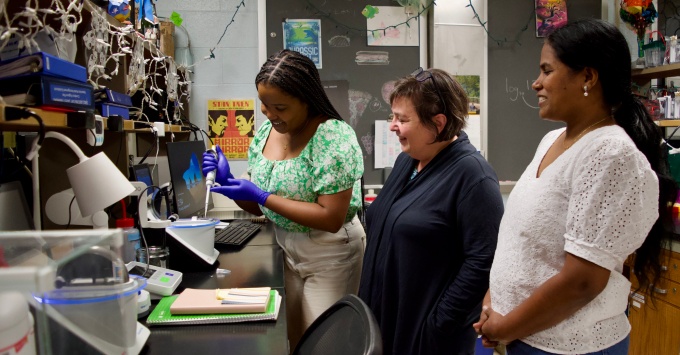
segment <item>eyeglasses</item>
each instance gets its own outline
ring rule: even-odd
[[[436,81],[431,72],[427,71],[421,67],[411,73],[411,77],[413,75],[418,82],[422,82],[428,79],[431,79],[438,96],[443,106],[443,111],[442,113],[446,116],[448,116],[446,112],[447,112],[447,106],[441,91]]]
[[[443,114],[448,117],[447,113],[447,106],[439,87],[433,76],[431,72],[427,71],[421,67],[416,70],[409,75],[413,76],[418,82],[422,82],[428,79],[432,80],[435,90],[439,98],[442,103],[443,109]],[[390,123],[394,120],[395,116],[394,114],[390,114],[387,118],[387,122]]]

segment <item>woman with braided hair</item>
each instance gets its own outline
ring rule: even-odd
[[[290,50],[281,50],[269,58],[263,65],[255,80],[262,111],[268,119],[258,130],[250,146],[248,156],[248,172],[251,180],[234,179],[226,159],[219,148],[217,158],[210,154],[203,156],[203,174],[216,169],[216,182],[222,185],[211,190],[234,200],[244,210],[257,215],[264,215],[275,223],[276,240],[285,252],[285,285],[289,341],[292,349],[306,328],[326,309],[346,294],[357,292],[359,283],[365,244],[365,232],[356,215],[361,203],[360,178],[363,173],[363,157],[354,131],[340,116],[326,95],[314,63],[304,55]]]

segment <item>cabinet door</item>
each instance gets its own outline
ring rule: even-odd
[[[629,312],[629,318],[632,328],[629,355],[647,355],[651,354],[668,355],[675,355],[680,354],[680,331],[678,330],[680,325],[680,309],[670,304],[657,299],[653,306],[647,296],[644,305],[634,298],[631,301],[631,306]]]

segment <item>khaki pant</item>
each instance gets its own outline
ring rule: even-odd
[[[288,335],[291,351],[293,350],[303,333],[320,314],[345,295],[351,293],[356,294],[358,290],[365,246],[365,232],[356,215],[352,221],[348,222],[336,233],[314,230],[306,233],[300,232],[290,232],[275,226],[277,242],[284,250],[285,268],[285,286]]]

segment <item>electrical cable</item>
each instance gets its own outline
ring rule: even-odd
[[[154,160],[153,167],[151,171],[151,176],[153,176],[154,172],[158,162],[159,148],[160,144],[158,135],[156,135],[156,154]]]
[[[10,158],[16,162],[19,166],[15,170],[11,172],[6,174],[5,180],[1,180],[4,181],[14,181],[13,176],[23,169],[27,176],[32,178],[32,173],[31,169],[27,166],[25,162],[20,159],[16,154],[12,148],[5,148],[2,153],[7,152]],[[2,170],[0,166],[0,171]]]
[[[96,142],[96,136],[92,129],[87,129],[87,131],[91,134],[94,139],[93,142]]]
[[[663,139],[663,141],[666,145],[667,146],[672,149],[677,149],[668,143],[670,142],[668,142],[678,130],[679,128],[680,130],[680,126],[677,126],[671,133],[667,138]]]
[[[71,211],[72,205],[75,200],[75,194],[69,204],[69,206],[68,221],[66,226],[65,229],[69,229],[71,221],[72,215]]]
[[[30,117],[34,118],[38,121],[39,127],[38,134],[39,132],[39,137],[37,141],[37,145],[41,146],[44,140],[45,136],[45,126],[43,121],[41,117],[36,113],[28,108],[20,107],[4,106],[5,114],[5,120],[10,121],[22,119]]]
[[[124,138],[120,140],[119,148],[115,163],[116,166],[118,166],[118,164],[122,149],[123,145],[124,140],[125,142],[125,137],[122,137]]]
[[[196,132],[199,131],[201,134],[202,139],[205,141],[206,140],[202,138],[204,134],[205,136],[210,143],[210,146],[214,145],[214,141],[213,140],[207,132],[199,127],[193,123],[189,121],[181,121],[186,124],[187,124],[194,134],[194,140],[199,140]]]
[[[158,134],[157,131],[152,129],[152,131],[154,135],[154,139],[152,144],[147,151],[143,157],[138,164],[140,164],[144,163],[144,162],[149,155],[152,150],[156,144],[158,138]]]
[[[138,227],[139,227],[140,237],[143,243],[144,247],[146,251],[146,258],[145,262],[146,266],[143,275],[146,275],[149,269],[150,260],[148,244],[146,240],[141,222],[142,217],[139,212],[143,195],[150,189],[156,189],[161,190],[158,186],[154,185],[150,185],[140,192],[141,193],[137,196],[138,200],[137,212],[136,210],[135,215],[136,218]],[[148,203],[145,200],[144,203]],[[146,218],[146,216],[143,217]]]
[[[211,146],[215,145],[214,144],[214,141],[212,139],[205,130],[201,129],[200,130],[205,136],[209,141]],[[205,139],[204,140],[205,142]]]

